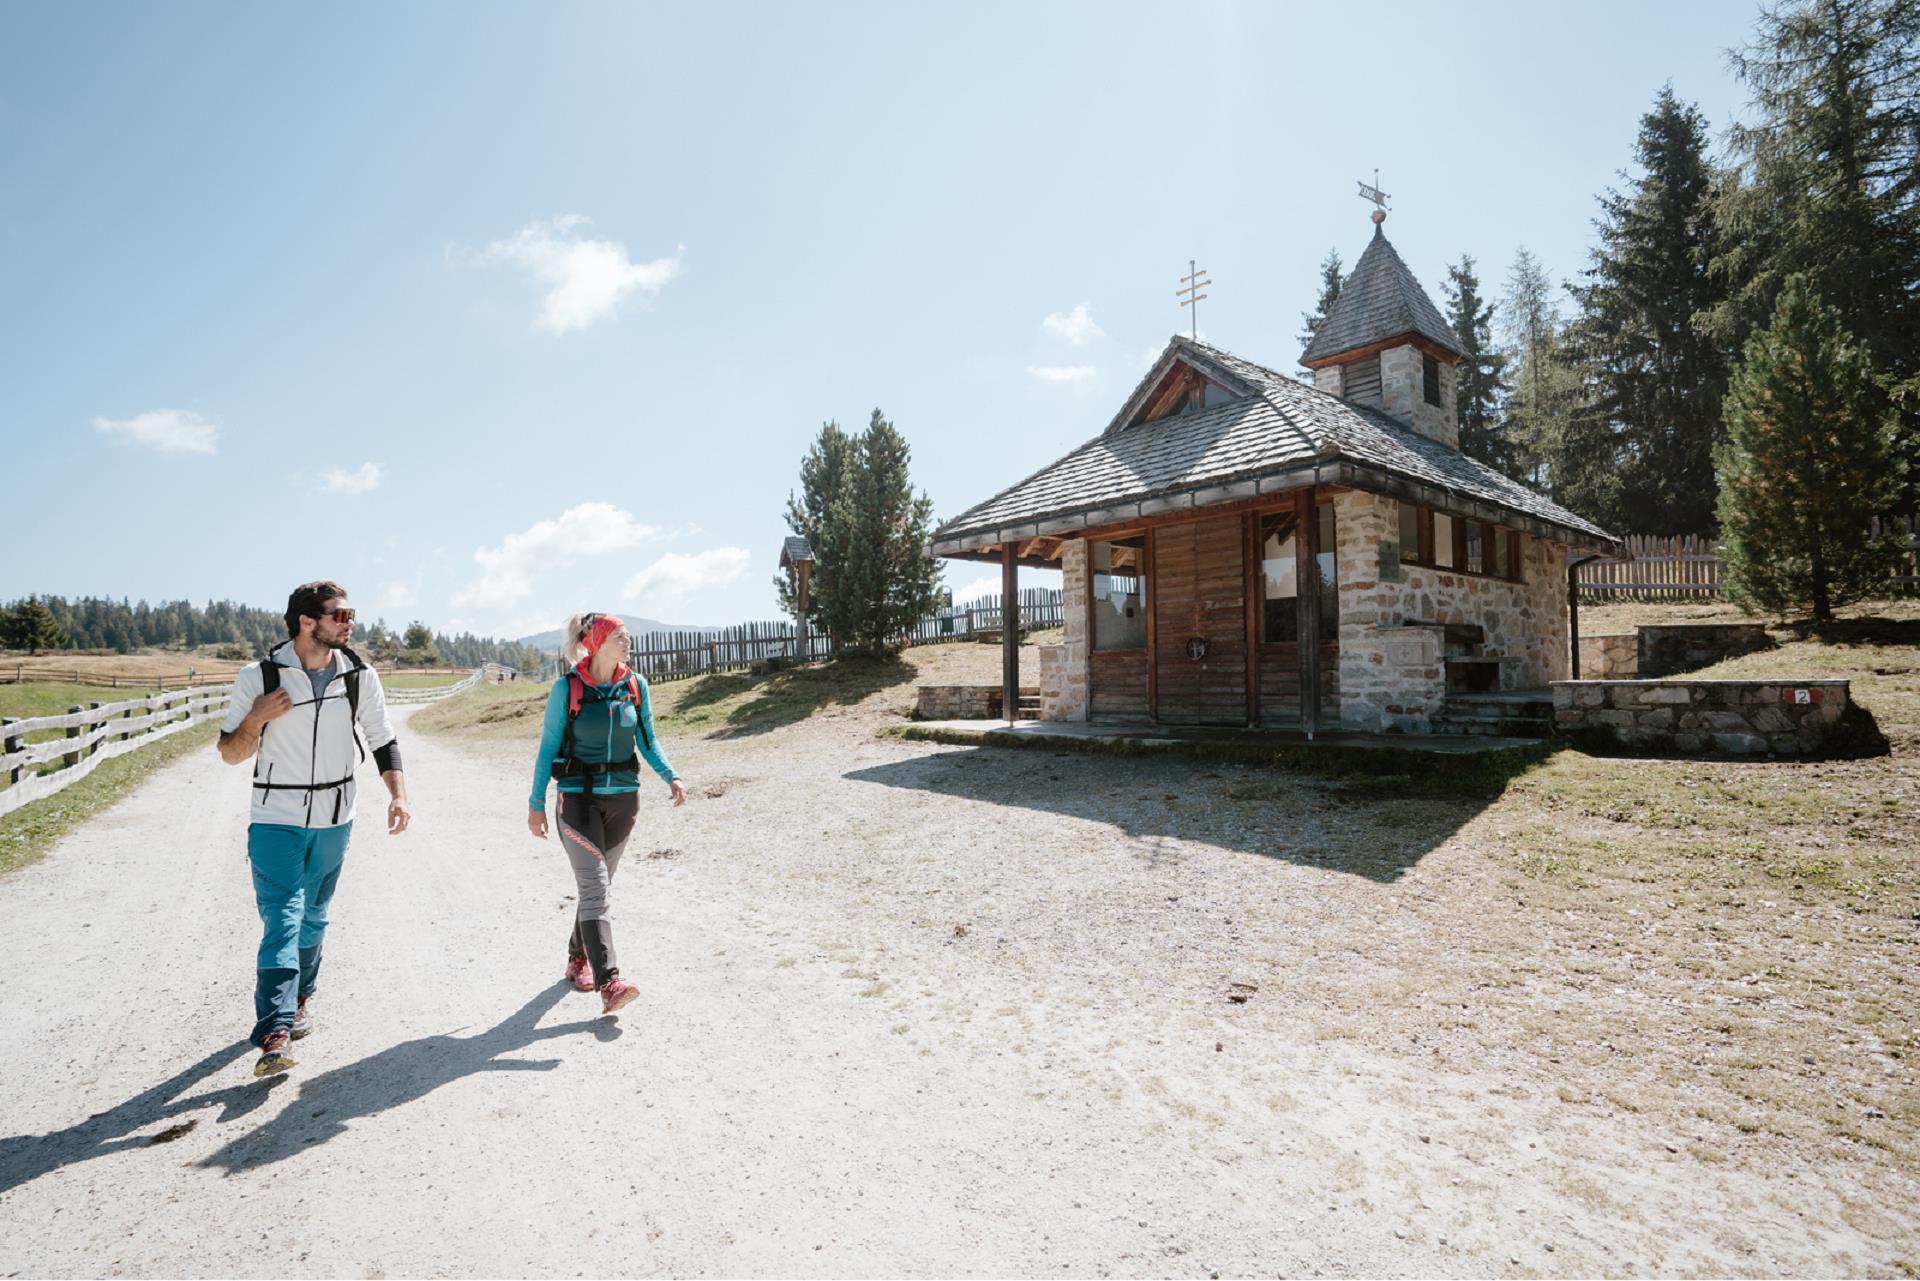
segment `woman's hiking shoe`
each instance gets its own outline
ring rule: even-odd
[[[616,978],[609,981],[599,989],[603,1002],[603,1014],[611,1015],[637,998],[639,994],[636,987]]]
[[[590,963],[585,956],[569,957],[564,974],[565,979],[570,982],[577,991],[588,992],[595,990]]]
[[[286,1053],[290,1040],[289,1032],[282,1030],[273,1032],[266,1038],[261,1047],[262,1053],[255,1066],[254,1075],[258,1078],[284,1073],[296,1065],[296,1061]]]
[[[299,1003],[289,1035],[292,1040],[301,1039],[311,1034],[315,1029],[315,1023],[309,1004],[310,998],[302,998]]]

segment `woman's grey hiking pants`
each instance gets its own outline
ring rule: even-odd
[[[559,793],[559,837],[574,872],[578,891],[576,921],[569,945],[569,957],[587,956],[597,988],[619,975],[609,916],[610,885],[635,824],[639,801],[638,791],[612,794]]]

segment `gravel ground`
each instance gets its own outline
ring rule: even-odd
[[[286,1079],[255,1083],[244,1045],[256,931],[243,856],[244,781],[210,752],[182,762],[0,887],[0,1051],[9,1070],[0,1136],[0,1275],[678,1274],[707,1276],[1842,1275],[1897,1273],[1916,1261],[1913,1172],[1882,1149],[1780,1139],[1729,1149],[1688,1104],[1719,1096],[1689,1073],[1693,1014],[1607,966],[1566,984],[1568,950],[1624,925],[1529,909],[1484,848],[1500,813],[1470,803],[1356,795],[1337,784],[1189,762],[942,747],[875,738],[873,726],[907,697],[900,690],[766,733],[667,743],[695,798],[680,812],[652,792],[613,895],[624,967],[646,993],[615,1022],[557,982],[573,889],[561,852],[524,832],[527,744],[404,736],[418,822],[401,838],[360,831],[336,903],[317,1032]]]

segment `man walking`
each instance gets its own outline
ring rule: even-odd
[[[230,765],[254,759],[248,848],[256,899],[265,930],[258,955],[253,1042],[261,1051],[254,1075],[266,1077],[295,1067],[287,1047],[315,1029],[311,1006],[332,897],[345,856],[355,811],[355,773],[370,749],[390,796],[386,818],[389,835],[404,831],[411,820],[400,756],[377,673],[347,646],[355,616],[343,586],[320,580],[294,589],[284,615],[290,639],[237,673],[217,748]]]

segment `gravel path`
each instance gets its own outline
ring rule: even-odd
[[[0,1275],[762,1275],[1835,1274],[1891,1270],[1908,1210],[1852,1213],[1861,1191],[1842,1173],[1703,1165],[1659,1121],[1628,1109],[1570,1115],[1553,1093],[1555,1068],[1514,1055],[1461,1053],[1463,1015],[1425,1014],[1405,958],[1472,948],[1475,921],[1437,909],[1461,867],[1394,817],[1360,818],[1307,783],[1250,811],[1222,800],[1206,765],[892,743],[828,714],[770,735],[667,745],[694,789],[688,809],[648,804],[614,892],[622,963],[646,994],[614,1022],[557,981],[572,894],[563,855],[522,828],[529,749],[403,735],[418,820],[398,839],[362,823],[337,897],[316,1033],[290,1077],[256,1083],[245,1044],[256,930],[244,855],[244,774],[205,752],[180,763],[0,887]],[[1406,1004],[1378,1008],[1401,1050],[1343,1031],[1316,992],[1335,976],[1406,985]],[[1328,871],[1314,853],[1335,838],[1379,848],[1373,875]]]

